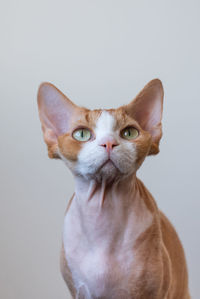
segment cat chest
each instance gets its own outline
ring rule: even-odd
[[[151,224],[152,220],[152,215],[147,213],[144,217],[137,219],[137,215],[133,212],[125,215],[118,209],[113,208],[110,214],[106,211],[98,216],[94,213],[95,217],[91,217],[91,213],[82,218],[82,214],[72,205],[65,217],[64,225],[63,240],[66,260],[70,269],[76,290],[81,290],[84,294],[86,298],[128,298],[134,283],[136,283],[141,273],[143,267],[138,257],[138,252],[134,250],[135,243],[140,234],[144,232]],[[90,213],[89,208],[86,213]]]
[[[125,298],[129,298],[130,287],[132,287],[134,277],[137,278],[136,272],[139,276],[140,266],[133,248],[134,246],[133,242],[128,242],[119,236],[114,237],[109,235],[105,236],[102,240],[98,238],[96,239],[91,236],[91,240],[88,236],[86,237],[83,231],[80,232],[77,227],[73,227],[73,232],[66,225],[63,242],[64,243],[65,255],[68,265],[70,269],[76,290],[82,292],[81,294],[89,298]]]
[[[87,294],[87,298],[97,298],[101,297],[112,298],[118,298],[118,294],[124,294],[128,295],[129,282],[132,277],[133,273],[132,272],[135,262],[134,251],[128,250],[125,252],[113,250],[113,252],[109,252],[100,247],[92,249],[88,248],[84,250],[80,248],[76,250],[76,254],[71,252],[69,248],[65,252],[67,261],[72,274],[75,286],[77,291],[81,289],[85,296]]]

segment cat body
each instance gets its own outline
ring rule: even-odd
[[[161,82],[157,79],[150,82],[134,100],[129,104],[116,109],[102,110],[90,110],[78,107],[52,85],[44,82],[39,89],[38,98],[39,109],[45,141],[47,143],[50,157],[62,159],[74,174],[75,182],[75,192],[68,205],[64,221],[63,240],[61,255],[61,271],[73,298],[80,298],[91,299],[95,298],[114,299],[126,298],[135,299],[189,299],[187,271],[183,248],[173,227],[169,221],[158,208],[152,196],[142,183],[136,176],[136,172],[147,155],[159,153],[159,142],[162,134],[161,125],[163,90]]]

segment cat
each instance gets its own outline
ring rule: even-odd
[[[38,89],[38,102],[39,112],[45,143],[47,144],[49,157],[62,159],[72,172],[75,180],[75,192],[68,204],[64,222],[63,239],[61,254],[61,272],[73,298],[132,299],[189,299],[187,267],[183,248],[175,230],[165,215],[159,210],[155,201],[150,193],[143,184],[136,176],[136,172],[148,155],[156,155],[159,151],[159,144],[162,134],[162,127],[161,123],[164,93],[162,84],[159,79],[154,79],[148,83],[132,102],[116,109],[105,109],[91,110],[77,106],[52,84],[43,82]]]

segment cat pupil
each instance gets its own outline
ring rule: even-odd
[[[83,130],[81,130],[81,137],[83,138],[84,137]]]

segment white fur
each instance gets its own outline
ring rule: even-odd
[[[97,140],[99,140],[103,137],[108,136],[112,136],[116,138],[118,142],[119,139],[117,134],[115,134],[114,130],[115,124],[116,126],[116,121],[114,117],[108,112],[107,111],[103,111],[100,116],[96,124],[96,128],[95,131]]]

